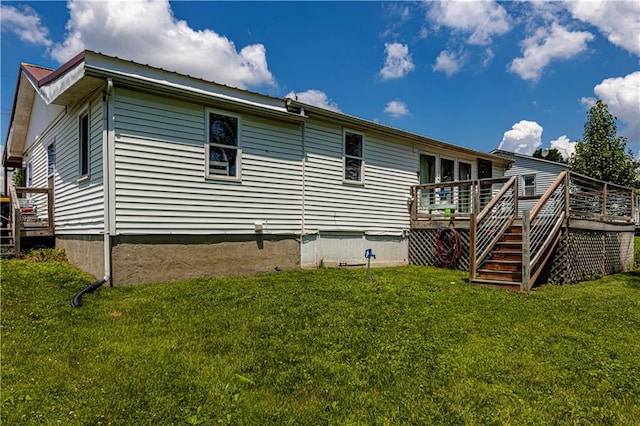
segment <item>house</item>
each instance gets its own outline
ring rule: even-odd
[[[512,160],[513,162],[509,170],[505,171],[505,176],[518,176],[519,200],[519,207],[521,213],[524,210],[531,210],[536,202],[554,182],[561,172],[568,170],[568,164],[557,162],[522,154],[500,150],[494,150],[492,153]]]
[[[512,160],[446,143],[291,99],[274,98],[86,50],[55,70],[21,64],[3,161],[4,167],[25,167],[28,172],[28,187],[40,190],[30,195],[36,218],[47,223],[58,247],[65,249],[70,262],[98,277],[103,276],[115,286],[198,277],[258,273],[272,270],[363,264],[365,249],[371,248],[376,255],[373,266],[399,265],[408,263],[412,205],[411,190],[414,185],[502,177]],[[438,203],[454,194],[437,194]]]

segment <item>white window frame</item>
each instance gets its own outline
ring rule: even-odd
[[[56,153],[55,148],[56,144],[56,140],[54,137],[49,143],[46,147],[47,163],[47,177],[49,178],[55,174],[56,162]],[[52,150],[52,156],[50,156],[50,150]]]
[[[33,167],[32,162],[30,158],[27,159],[26,168],[26,173],[25,186],[28,187],[33,187]]]
[[[89,180],[91,172],[91,119],[89,106],[88,104],[81,110],[80,110],[77,116],[78,133],[78,181],[85,181]],[[83,151],[82,130],[82,121],[85,116],[87,117],[87,149]],[[87,166],[86,173],[83,173],[83,158],[86,154]]]
[[[438,174],[437,178],[439,183],[449,183],[454,182],[458,180],[458,160],[455,158],[442,155],[438,155]],[[442,175],[442,160],[451,161],[453,164],[453,173],[452,180],[445,182]]]
[[[242,176],[242,115],[223,110],[211,108],[205,108],[204,129],[205,127],[205,147],[204,170],[204,176],[206,179],[230,181],[240,181]],[[236,146],[211,143],[209,138],[210,136],[210,114],[215,114],[235,118],[237,121],[236,142]],[[236,149],[236,172],[235,176],[231,176],[219,174],[210,174],[210,158],[211,146],[224,148],[227,149]]]
[[[342,137],[343,141],[342,148],[343,159],[342,164],[342,173],[343,183],[352,184],[364,185],[365,181],[365,134],[362,132],[346,128],[343,128],[343,132]],[[347,133],[358,135],[362,138],[361,149],[361,157],[351,155],[347,155],[346,150],[346,143]],[[355,159],[360,161],[360,180],[347,179],[346,175],[346,171],[347,159]]]
[[[522,175],[522,180],[523,196],[535,196],[536,194],[536,174],[534,173],[530,174]],[[526,181],[525,178],[528,177],[533,177],[533,184],[531,185],[526,185]],[[533,188],[533,193],[531,194],[527,194],[527,188]]]

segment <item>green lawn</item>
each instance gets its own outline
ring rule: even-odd
[[[75,292],[90,282],[89,278],[63,263],[49,262],[2,261],[1,412],[3,424],[314,424],[537,424],[640,424],[640,272],[621,274],[574,286],[545,286],[529,294],[481,288],[465,283],[466,273],[422,267],[373,269],[372,283],[365,282],[365,270],[325,269],[226,279],[207,279],[125,288],[105,288],[84,297],[84,307],[73,309],[68,305]]]

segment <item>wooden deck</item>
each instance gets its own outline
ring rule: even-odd
[[[53,192],[52,188],[10,187],[10,193],[8,215],[2,215],[2,226],[0,230],[0,256],[21,258],[22,252],[22,247],[33,239],[44,237],[51,237],[55,235],[53,208]]]
[[[448,227],[465,234],[469,247],[460,251],[469,257],[460,263],[468,266],[471,282],[494,287],[522,290],[529,290],[548,272],[551,264],[559,256],[566,256],[563,260],[570,263],[577,261],[584,270],[617,270],[615,265],[602,266],[609,261],[602,259],[603,246],[596,243],[591,250],[598,253],[592,256],[587,252],[567,257],[571,250],[561,243],[574,230],[602,235],[593,241],[608,240],[608,251],[617,244],[627,245],[627,235],[637,228],[639,196],[633,189],[599,181],[565,171],[561,173],[545,193],[539,197],[531,210],[522,211],[519,207],[518,177],[420,185],[412,187],[411,232],[421,232],[421,244],[434,244],[435,232]],[[623,264],[627,259],[619,253],[613,257]],[[609,235],[625,235],[623,243],[621,238],[612,239]],[[556,254],[561,244],[565,254]],[[422,247],[419,252],[428,254],[429,250]],[[599,266],[583,264],[597,261]],[[431,230],[431,238],[423,236]],[[434,263],[430,259],[419,264]],[[584,241],[592,241],[583,236]],[[616,250],[628,250],[620,247]]]

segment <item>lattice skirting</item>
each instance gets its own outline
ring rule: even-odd
[[[579,282],[607,275],[630,270],[633,265],[633,232],[615,232],[593,231],[571,229],[563,231],[563,236],[555,250],[548,275],[548,281],[553,283],[566,284]],[[543,276],[542,282],[546,281]]]
[[[440,266],[437,256],[436,240],[439,229],[412,229],[409,234],[409,263],[422,266]],[[453,265],[453,269],[464,270],[468,271],[470,266],[469,247],[469,229],[456,229],[460,236],[460,242],[462,250],[460,259]]]

